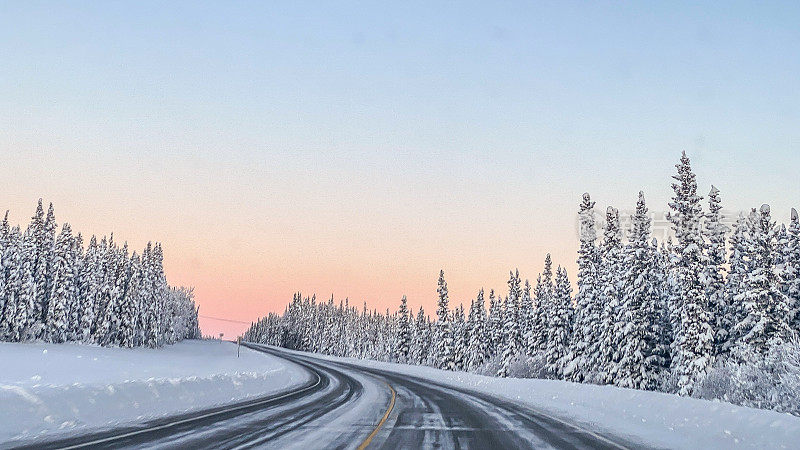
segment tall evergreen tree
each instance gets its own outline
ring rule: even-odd
[[[13,227],[8,233],[2,259],[2,270],[4,273],[4,285],[5,307],[2,316],[0,316],[0,340],[9,341],[15,341],[19,340],[17,320],[18,318],[18,309],[23,307],[20,303],[22,291],[22,266],[23,262],[22,249],[22,237],[18,227]]]
[[[620,351],[622,343],[622,331],[625,313],[622,309],[620,286],[622,275],[622,231],[620,226],[619,213],[616,208],[608,207],[606,215],[606,224],[603,243],[600,249],[601,265],[599,270],[601,289],[601,300],[603,307],[601,318],[601,330],[599,348],[592,365],[595,371],[594,381],[601,384],[610,383],[615,379],[618,365],[621,356]]]
[[[410,353],[411,341],[410,331],[409,312],[406,295],[404,295],[401,300],[398,312],[398,324],[396,336],[397,336],[395,346],[395,357],[398,362],[403,363],[408,362]]]
[[[429,349],[431,342],[430,329],[427,317],[422,306],[421,305],[417,315],[414,330],[414,342],[412,352],[412,358],[415,364],[426,364],[429,356]]]
[[[488,337],[488,350],[491,355],[495,355],[499,353],[502,343],[503,312],[502,301],[496,297],[494,290],[490,288],[489,297],[489,311],[487,335]]]
[[[597,238],[594,211],[595,202],[591,201],[589,194],[584,193],[579,212],[580,228],[580,246],[578,260],[578,290],[576,297],[575,324],[571,341],[570,361],[564,371],[564,376],[571,381],[583,381],[590,378],[592,371],[591,363],[598,348],[601,332],[601,323],[602,307],[598,275],[599,259],[596,243]]]
[[[673,185],[674,195],[669,205],[672,211],[669,215],[677,241],[675,248],[677,257],[676,272],[682,303],[680,313],[680,327],[677,331],[676,339],[676,353],[672,359],[674,371],[677,377],[677,390],[680,395],[691,395],[699,381],[703,379],[713,363],[713,354],[714,334],[710,324],[714,322],[709,315],[706,293],[702,280],[704,253],[704,244],[700,230],[700,221],[703,216],[701,204],[702,197],[697,194],[697,186],[694,174],[691,169],[690,161],[684,152],[677,167],[679,173],[673,177],[676,181]]]
[[[516,273],[511,272],[509,282],[508,280],[509,292],[506,302],[504,312],[503,341],[501,363],[497,375],[501,377],[507,377],[512,363],[520,354],[523,347],[523,339],[521,327],[520,314],[521,281],[518,269]]]
[[[728,331],[733,324],[728,309],[724,286],[726,255],[726,238],[727,228],[722,222],[720,193],[716,187],[712,186],[709,196],[709,211],[705,217],[703,235],[707,242],[707,251],[702,279],[708,301],[712,328],[714,333],[714,351],[715,355],[723,353],[723,348],[728,340]]]
[[[771,346],[789,341],[794,335],[790,317],[791,307],[788,297],[782,292],[781,285],[783,273],[775,263],[778,252],[776,248],[777,241],[776,237],[778,230],[771,218],[769,205],[764,205],[760,208],[753,232],[749,256],[750,270],[743,278],[744,290],[737,298],[742,302],[745,314],[743,320],[734,326],[737,335],[741,337],[737,345],[740,354],[745,354],[750,349],[762,354],[766,353]]]
[[[532,314],[532,318],[527,335],[527,345],[529,354],[534,355],[545,350],[548,342],[549,324],[549,316],[552,312],[554,299],[553,299],[555,288],[553,281],[552,260],[549,252],[545,258],[544,270],[538,278],[534,292],[535,309]],[[529,290],[528,286],[525,291]]]
[[[662,342],[661,324],[664,317],[662,303],[665,294],[661,291],[663,276],[658,259],[658,250],[656,241],[650,242],[651,232],[651,222],[645,202],[644,194],[640,191],[635,214],[632,218],[632,227],[629,238],[629,242],[624,251],[624,271],[622,290],[622,308],[624,325],[620,340],[621,356],[614,382],[621,387],[654,390],[659,386],[665,361],[664,356],[666,349]]]
[[[545,346],[546,370],[551,377],[558,379],[563,378],[564,367],[568,360],[569,347],[572,328],[573,309],[571,293],[572,287],[568,278],[567,271],[559,266],[556,271],[556,279],[548,316],[548,338]]]
[[[478,294],[477,299],[473,301],[470,309],[468,325],[469,333],[469,339],[467,351],[468,358],[466,366],[468,370],[474,370],[480,367],[489,360],[490,356],[488,328],[488,320],[485,306],[484,291],[482,288]]]
[[[9,295],[7,291],[7,268],[11,264],[4,259],[11,257],[7,249],[11,246],[10,237],[10,229],[8,223],[8,211],[6,211],[4,219],[0,224],[0,340],[4,336],[7,326],[5,322],[7,305],[7,299]]]
[[[59,343],[65,342],[68,338],[68,309],[75,294],[73,263],[72,253],[73,247],[73,240],[69,224],[64,224],[57,240],[54,254],[52,292],[48,297],[48,310],[46,316],[45,328],[46,332],[45,336],[48,342]]]
[[[451,319],[452,319],[449,308],[449,296],[443,270],[441,270],[439,275],[437,292],[438,292],[437,314],[438,319],[437,323],[436,344],[436,355],[438,367],[447,370],[455,370],[454,347],[454,338]]]
[[[792,207],[790,223],[788,230],[788,235],[786,264],[787,264],[785,272],[786,280],[786,294],[792,307],[792,315],[794,322],[794,329],[797,334],[800,334],[800,221],[797,210]]]

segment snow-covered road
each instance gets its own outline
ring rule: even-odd
[[[796,448],[800,419],[791,415],[648,392],[543,380],[503,379],[403,365],[316,355],[248,343],[254,355],[283,364],[285,373],[300,373],[302,382],[267,391],[260,397],[103,430],[84,431],[79,428],[66,435],[28,441],[29,448],[132,447],[165,448],[296,448],[305,450],[321,448],[678,448]]]
[[[284,393],[214,409],[153,421],[140,425],[48,442],[37,442],[35,448],[78,448],[84,446],[112,448],[133,447],[231,448],[267,447],[272,448],[477,448],[625,448],[627,444],[612,437],[600,435],[492,396],[440,385],[423,379],[373,368],[366,368],[345,362],[332,361],[252,344],[251,348],[278,356],[302,367],[311,374],[310,381],[300,387]]]

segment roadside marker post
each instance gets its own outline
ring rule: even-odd
[[[240,336],[238,337],[237,338],[237,358],[240,357],[240,350],[242,339],[242,337]]]

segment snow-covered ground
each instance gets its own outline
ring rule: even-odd
[[[507,379],[457,372],[443,371],[434,368],[307,354],[333,361],[343,361],[365,367],[371,367],[424,378],[440,384],[482,392],[510,400],[564,421],[581,425],[589,429],[653,447],[696,449],[731,449],[737,448],[768,449],[779,448],[800,449],[800,418],[792,415],[661,393],[549,380],[525,379]]]
[[[43,435],[100,429],[233,402],[290,389],[309,381],[309,374],[297,366],[272,356],[242,348],[241,357],[237,358],[235,344],[216,341],[184,341],[177,344],[158,349],[132,349],[106,348],[73,344],[15,343],[0,343],[0,443],[12,440],[27,439]]]

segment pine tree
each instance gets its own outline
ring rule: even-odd
[[[712,186],[709,196],[709,211],[705,217],[703,235],[708,243],[703,274],[703,282],[709,306],[710,316],[713,320],[711,324],[714,332],[714,355],[723,354],[723,348],[728,340],[728,331],[733,324],[730,318],[725,293],[724,285],[726,257],[726,238],[727,228],[722,222],[723,217],[720,212],[722,208],[718,189]]]
[[[25,327],[27,335],[31,338],[40,338],[44,330],[43,324],[46,308],[47,269],[48,264],[47,257],[47,241],[45,227],[45,220],[42,199],[39,199],[36,211],[25,233],[25,240],[29,243],[26,246],[25,257],[30,261],[32,273],[31,277],[36,286],[27,290],[35,295],[32,304],[32,310],[26,312],[27,316]]]
[[[726,319],[730,324],[725,335],[727,339],[721,345],[720,350],[722,354],[727,354],[734,348],[741,337],[733,326],[743,321],[746,315],[742,300],[745,292],[744,278],[751,270],[750,255],[753,244],[751,237],[751,221],[741,213],[734,227],[730,240],[729,270],[725,283]]]
[[[651,244],[651,222],[645,202],[644,194],[640,192],[635,214],[632,218],[632,226],[628,244],[625,248],[623,257],[625,270],[622,288],[622,308],[624,324],[620,341],[621,349],[621,356],[614,383],[621,387],[651,390],[655,389],[660,385],[661,371],[664,366],[664,354],[666,350],[661,341],[662,302],[665,294],[661,291],[663,276],[658,262],[657,245],[654,239]]]
[[[572,288],[567,275],[567,271],[559,266],[556,271],[556,278],[554,291],[552,297],[551,306],[548,318],[548,337],[545,348],[546,368],[551,377],[558,379],[563,378],[563,370],[568,357],[572,326],[573,310],[571,293]]]
[[[680,311],[680,327],[677,331],[676,340],[676,353],[672,359],[674,373],[677,377],[677,387],[679,395],[691,395],[697,383],[703,379],[713,363],[713,353],[714,335],[709,314],[706,293],[702,280],[704,253],[704,244],[700,231],[700,221],[703,215],[694,174],[691,170],[690,162],[684,151],[680,161],[676,166],[678,174],[673,177],[676,181],[672,186],[675,194],[669,205],[672,211],[669,215],[677,240],[675,251],[677,256],[676,272],[682,303]]]
[[[502,347],[502,343],[503,311],[501,299],[496,298],[494,290],[490,288],[489,299],[489,313],[487,329],[488,343],[488,351],[490,355],[497,355]]]
[[[532,315],[533,319],[527,334],[527,346],[529,354],[534,355],[545,350],[548,342],[549,326],[548,318],[552,312],[555,287],[554,287],[551,255],[547,253],[545,260],[544,270],[538,278],[534,291],[535,305],[535,309]],[[526,280],[526,285],[525,292],[529,291],[529,285]],[[527,296],[523,295],[523,298],[531,296],[528,294]]]
[[[601,300],[603,307],[601,318],[601,330],[599,348],[592,365],[595,371],[594,381],[603,384],[613,382],[616,376],[619,363],[625,312],[622,308],[621,301],[620,284],[622,276],[622,234],[619,218],[619,213],[616,208],[608,207],[606,215],[606,227],[604,231],[604,240],[600,249],[601,265],[599,270],[601,289]]]
[[[81,275],[85,258],[83,252],[83,238],[80,232],[72,240],[72,246],[69,252],[69,256],[72,282],[70,300],[67,306],[68,315],[67,318],[67,340],[72,341],[77,341],[81,340],[81,320],[82,316],[81,303]]]
[[[53,286],[55,278],[55,253],[57,225],[55,219],[54,208],[52,203],[50,203],[43,227],[43,234],[39,242],[41,262],[39,269],[45,271],[41,274],[37,273],[37,292],[40,297],[38,301],[40,305],[42,315],[40,319],[42,326],[38,334],[39,337],[47,337],[48,330],[46,324],[52,323],[47,317],[48,312],[52,310],[49,306],[50,297],[53,291]]]
[[[429,356],[430,338],[430,331],[427,317],[422,306],[420,306],[416,319],[414,330],[414,343],[412,349],[412,360],[414,364],[426,364]]]
[[[113,241],[113,235],[107,242],[104,238],[101,242],[101,263],[104,274],[100,282],[99,296],[98,321],[95,333],[95,340],[98,344],[106,346],[113,345],[117,343],[120,318],[118,293],[116,290],[116,282],[118,267],[117,248]]]
[[[84,342],[90,342],[93,336],[95,323],[97,318],[96,304],[96,300],[99,290],[99,280],[98,278],[100,270],[99,259],[99,250],[96,237],[92,236],[84,258],[84,262],[80,270],[78,291],[79,290],[80,303],[79,307],[81,311],[76,340]]]
[[[786,282],[786,287],[785,291],[793,310],[792,315],[794,319],[794,327],[795,333],[800,334],[800,221],[797,210],[793,208],[791,211],[791,221],[788,229],[787,256],[787,266],[785,270]]]
[[[45,326],[45,336],[48,342],[59,343],[65,342],[68,338],[68,309],[75,294],[73,260],[72,256],[73,240],[69,224],[64,224],[61,232],[56,242],[53,267],[54,277],[52,283],[52,292],[48,297],[48,307]]]
[[[501,377],[507,377],[512,363],[520,355],[522,348],[522,337],[520,315],[521,282],[518,269],[515,274],[512,272],[508,283],[509,291],[505,306],[503,332],[503,340],[501,360],[501,365],[498,371],[497,375]]]
[[[436,343],[435,341],[437,364],[438,368],[449,370],[455,370],[454,347],[454,339],[451,319],[452,319],[449,309],[449,296],[443,270],[439,274],[437,293],[439,295],[437,307],[437,313],[438,319],[437,324]]]
[[[744,291],[736,298],[741,301],[744,311],[744,319],[734,326],[737,335],[741,337],[737,344],[737,350],[740,355],[752,350],[760,354],[765,354],[772,346],[787,342],[794,336],[790,315],[791,309],[789,298],[781,291],[782,271],[774,264],[778,253],[776,247],[777,241],[776,237],[778,230],[771,218],[769,205],[763,205],[754,224],[753,233],[749,255],[750,270],[743,278]]]
[[[409,312],[406,295],[404,295],[401,300],[398,312],[398,319],[397,336],[395,346],[395,357],[398,362],[405,363],[409,361],[411,341],[410,331]]]
[[[564,377],[572,381],[584,381],[590,378],[593,370],[591,364],[598,349],[601,332],[602,303],[600,301],[600,289],[598,275],[599,257],[595,242],[597,238],[594,211],[595,202],[591,201],[589,194],[584,193],[579,213],[580,225],[580,245],[578,261],[578,290],[576,297],[575,323],[571,341],[571,349],[568,357],[569,361],[564,370]]]
[[[31,233],[27,232],[22,236],[21,257],[22,263],[20,284],[17,301],[16,316],[14,320],[12,335],[12,341],[24,341],[36,338],[40,327],[36,317],[37,287],[35,272],[36,244]]]
[[[5,308],[1,317],[0,315],[0,340],[7,341],[16,341],[20,339],[18,333],[17,322],[18,308],[23,307],[19,304],[22,291],[22,238],[18,227],[14,227],[8,233],[5,246],[3,252],[1,269],[4,273],[4,286]]]
[[[8,211],[6,211],[4,219],[0,224],[0,340],[4,336],[7,325],[5,324],[6,320],[7,299],[9,296],[7,292],[7,268],[11,263],[4,260],[11,255],[7,250],[11,244],[10,241],[10,231],[8,223]]]
[[[490,355],[489,350],[488,320],[485,306],[484,291],[482,288],[478,294],[477,299],[473,301],[470,310],[468,323],[469,337],[467,352],[468,358],[466,366],[468,370],[476,370],[489,360]]]
[[[453,332],[453,339],[454,343],[453,348],[453,355],[455,370],[463,370],[466,363],[466,349],[469,338],[466,326],[463,304],[460,304],[453,312],[453,318],[452,322]]]
[[[119,329],[118,333],[119,345],[123,347],[131,348],[137,345],[137,319],[140,313],[142,276],[140,257],[134,252],[129,267],[129,273],[127,286],[120,300],[119,316]]]

